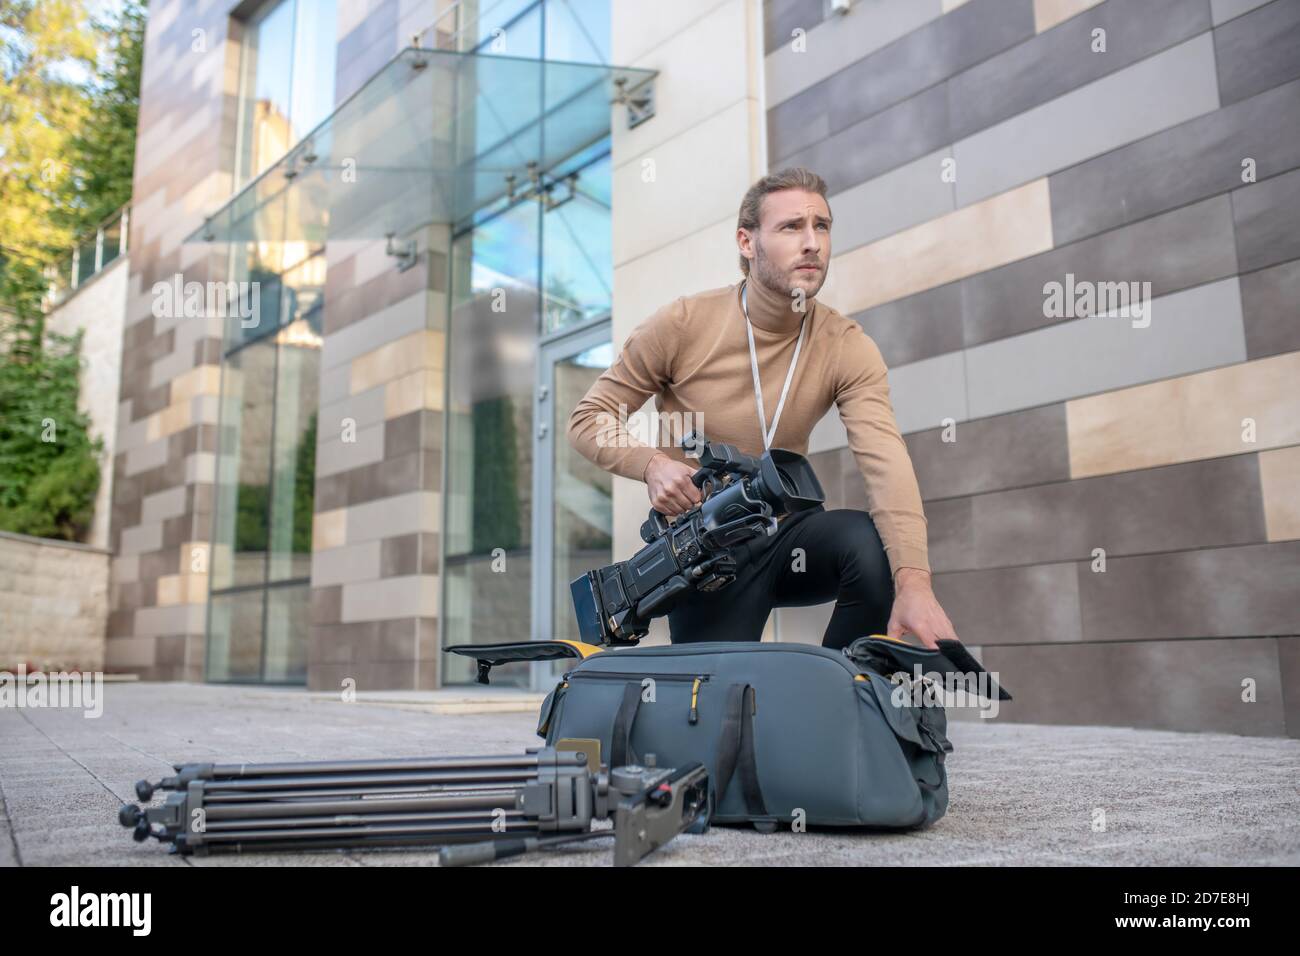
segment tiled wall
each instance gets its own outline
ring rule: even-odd
[[[438,683],[442,448],[449,229],[431,226],[418,237],[420,254],[416,266],[400,273],[382,241],[332,241],[328,244],[313,531],[311,624],[308,669],[308,688],[337,690],[350,678],[360,690],[434,688]],[[361,0],[339,3],[337,100],[341,103],[435,21],[435,3],[431,0]]]
[[[962,636],[1017,694],[1004,719],[1300,735],[1300,344],[1300,0],[858,0],[846,16],[830,16],[821,0],[769,0],[764,4],[769,166],[807,165],[827,179],[836,223],[826,302],[863,324],[889,362],[892,396],[926,502],[936,593]],[[1044,284],[1077,282],[1150,282],[1150,318],[1047,316]],[[865,488],[833,410],[813,434],[814,464],[837,507],[866,508]],[[819,640],[830,607],[780,611],[782,639]],[[1105,549],[1106,571],[1094,570],[1094,549]],[[1242,700],[1246,680],[1253,681],[1255,702]]]
[[[206,555],[210,539],[217,439],[221,336],[220,318],[154,317],[152,287],[180,273],[186,282],[225,281],[226,262],[215,246],[182,244],[182,239],[230,194],[233,167],[237,42],[228,13],[234,3],[158,0],[149,6],[139,117],[132,216],[110,530],[111,570],[105,665],[112,670],[133,670],[148,679],[202,679],[207,586]]]
[[[612,219],[614,294],[612,312],[612,341],[616,351],[634,327],[672,298],[738,282],[734,238],[737,210],[745,190],[764,173],[762,99],[761,4],[756,0],[660,0],[654,3],[611,0],[611,60],[618,65],[658,70],[655,85],[656,116],[631,131],[621,108],[614,111],[612,133],[613,186]],[[628,556],[644,545],[638,532],[650,509],[644,483],[613,477],[614,555]],[[666,618],[652,621],[649,643],[667,643]],[[653,398],[645,408],[653,414]]]
[[[208,581],[205,569],[211,534],[221,363],[221,319],[155,318],[151,286],[180,272],[186,282],[226,279],[224,248],[180,241],[232,194],[240,20],[257,8],[256,2],[159,0],[150,6],[141,101],[110,543],[113,553],[107,652],[108,667],[134,670],[149,679],[203,679]],[[399,274],[379,242],[329,243],[320,388],[309,675],[311,686],[336,688],[345,672],[360,688],[432,686],[436,679],[436,618],[442,323],[447,239],[436,232],[422,237],[419,265]],[[344,99],[435,20],[436,0],[346,0],[339,4],[336,102]],[[357,443],[340,442],[344,418],[356,422]]]

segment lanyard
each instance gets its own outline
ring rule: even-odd
[[[752,326],[747,312],[747,293],[748,279],[742,289],[742,306],[746,320],[752,372],[757,408],[765,450],[770,449],[772,440],[775,436],[779,421],[799,356],[807,325],[806,317],[802,322],[793,358],[782,388],[779,401],[770,431],[767,430],[766,420]]]

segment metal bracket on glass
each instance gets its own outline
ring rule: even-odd
[[[397,259],[397,271],[403,272],[414,266],[418,257],[416,240],[412,239],[403,243],[395,243],[395,233],[387,233],[386,254]]]
[[[318,158],[313,139],[309,138],[305,140],[286,157],[283,174],[286,179],[292,180],[305,168],[315,163]]]
[[[627,106],[628,129],[633,129],[655,115],[653,79],[647,79],[630,92],[627,88],[627,77],[620,76],[613,79],[617,91],[611,102]]]

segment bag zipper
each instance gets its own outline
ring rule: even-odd
[[[712,675],[666,674],[601,671],[591,671],[585,672],[576,670],[568,673],[567,680],[582,678],[592,679],[639,680],[650,678],[654,680],[681,681],[692,681],[690,709],[688,717],[689,723],[693,725],[698,723],[698,695],[701,684],[710,680]]]

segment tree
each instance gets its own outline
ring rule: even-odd
[[[39,303],[46,287],[41,273],[44,265],[73,243],[76,231],[56,211],[67,199],[66,173],[69,142],[89,114],[90,104],[75,75],[95,67],[96,44],[85,28],[88,19],[82,0],[0,0],[0,302],[10,314],[5,332],[10,354],[22,359],[40,351],[44,317]]]
[[[146,19],[145,5],[128,0],[116,20],[96,21],[94,26],[103,54],[103,66],[99,69],[91,96],[92,108],[90,114],[68,142],[68,175],[64,181],[64,197],[55,214],[79,235],[95,228],[132,198],[133,170]]]

